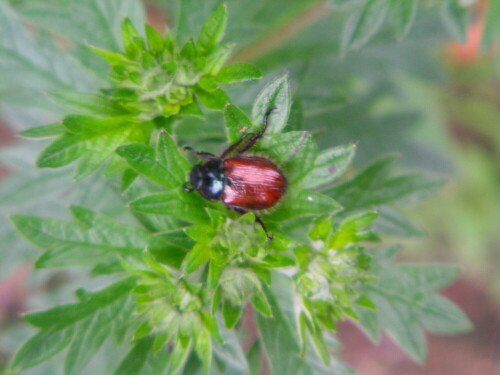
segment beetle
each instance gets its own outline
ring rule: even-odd
[[[189,147],[184,148],[198,158],[206,161],[191,168],[189,181],[184,186],[184,191],[189,192],[196,191],[204,198],[210,201],[221,201],[228,209],[244,214],[250,211],[267,209],[275,205],[285,193],[287,188],[287,180],[278,167],[268,159],[261,157],[245,155],[245,153],[263,137],[268,127],[269,116],[276,107],[272,107],[265,112],[262,130],[256,133],[244,133],[238,141],[231,145],[218,156],[205,152],[198,152]],[[268,240],[272,240],[261,217],[256,215],[256,220],[262,227]]]

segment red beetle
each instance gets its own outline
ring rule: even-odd
[[[231,145],[219,156],[204,152],[197,152],[189,147],[184,147],[195,156],[207,162],[195,166],[191,169],[189,182],[184,185],[185,192],[198,191],[203,198],[212,201],[222,201],[228,209],[244,214],[251,210],[263,210],[271,207],[279,201],[285,192],[287,187],[286,178],[275,164],[266,158],[244,155],[254,144],[262,138],[268,126],[268,120],[271,113],[276,107],[272,107],[265,113],[263,128],[257,133],[246,133],[235,143]],[[256,220],[262,227],[268,239],[271,239],[263,222],[260,217],[256,215]]]

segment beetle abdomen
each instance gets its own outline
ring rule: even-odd
[[[286,190],[286,179],[275,164],[269,160],[264,158],[247,156],[239,156],[224,160],[222,164],[223,172],[227,180],[227,182],[221,197],[222,201],[228,206],[237,207],[245,209],[265,209],[271,207],[279,201]]]

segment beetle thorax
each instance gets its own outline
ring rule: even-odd
[[[193,167],[190,174],[190,182],[194,189],[198,191],[202,196],[204,198],[211,201],[215,201],[219,200],[225,185],[225,179],[221,167],[220,162],[216,161],[209,161],[207,163]]]

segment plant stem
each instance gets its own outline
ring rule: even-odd
[[[320,0],[309,7],[288,22],[249,44],[248,46],[239,51],[231,57],[229,63],[253,61],[256,60],[270,51],[276,49],[276,47],[282,44],[304,29],[315,22],[319,18],[328,14],[329,10],[327,6],[327,1],[323,0]]]

